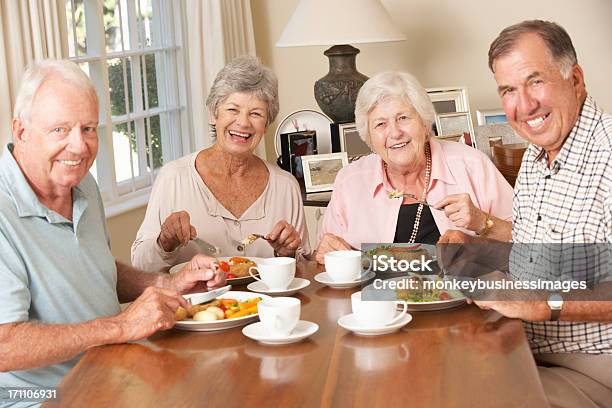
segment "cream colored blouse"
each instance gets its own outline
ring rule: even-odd
[[[189,212],[191,224],[196,228],[198,237],[219,248],[220,252],[219,256],[232,256],[236,255],[260,257],[274,257],[273,248],[264,240],[259,239],[241,251],[239,247],[242,240],[252,233],[267,235],[278,221],[285,220],[295,227],[301,236],[302,244],[296,255],[307,255],[311,252],[301,195],[298,183],[292,175],[269,163],[265,162],[269,175],[268,183],[264,191],[239,219],[221,205],[203,181],[195,167],[195,161],[199,151],[169,163],[162,168],[155,182],[145,216],[131,249],[131,257],[133,265],[146,271],[166,271],[173,265],[188,261],[199,251],[197,245],[192,242],[171,252],[165,252],[157,243],[162,224],[171,213],[183,210]]]

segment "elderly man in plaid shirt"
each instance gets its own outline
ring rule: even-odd
[[[612,244],[612,117],[601,110],[587,93],[582,69],[578,64],[575,50],[567,32],[556,23],[534,20],[521,23],[505,28],[492,43],[489,52],[489,67],[494,74],[502,104],[510,124],[518,134],[531,143],[523,159],[514,191],[512,238],[514,243],[513,254],[509,260],[512,279],[526,280],[559,278],[558,266],[570,271],[575,279],[586,280],[594,290],[588,299],[577,292],[548,294],[533,301],[513,299],[473,300],[479,307],[495,310],[507,317],[523,319],[545,391],[552,406],[571,407],[612,406],[612,304],[609,260],[600,263],[598,271],[593,268],[593,253],[600,257]],[[454,231],[440,238],[440,243],[468,242],[476,240]],[[536,252],[536,256],[528,255],[526,251]]]

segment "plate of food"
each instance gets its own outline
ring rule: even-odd
[[[436,275],[420,275],[411,273],[403,276],[386,279],[376,279],[374,282],[363,289],[361,292],[367,294],[367,300],[394,300],[398,302],[406,302],[408,311],[428,311],[448,309],[459,306],[466,303],[466,297],[459,291],[445,288],[446,284],[446,280]]]
[[[210,302],[191,306],[187,310],[180,307],[177,311],[175,327],[178,329],[192,331],[213,331],[242,326],[258,319],[257,305],[262,300],[270,297],[263,294],[255,294],[251,292],[237,291],[230,291]],[[199,294],[184,295],[186,299]]]
[[[254,280],[249,274],[249,268],[256,265],[264,258],[254,257],[247,257],[235,256],[233,257],[218,257],[220,269],[227,273],[227,283],[234,285],[245,284],[253,281]],[[178,264],[170,268],[170,273],[175,273],[181,270],[188,262],[183,262],[185,263]],[[259,275],[255,270],[253,275]]]
[[[409,261],[421,259],[421,255],[425,257],[425,260],[430,259],[436,259],[436,246],[434,245],[415,243],[416,244],[406,243],[391,243],[387,244],[362,244],[362,250],[371,258],[375,255],[379,256],[382,255],[392,256],[398,260],[403,259]]]
[[[426,311],[447,309],[459,306],[466,302],[465,296],[459,290],[445,290],[443,286],[440,282],[444,282],[444,279],[437,275],[424,275],[410,274],[410,276],[400,277],[390,279],[398,282],[403,280],[409,282],[404,289],[395,289],[396,298],[400,301],[406,302],[409,311]]]
[[[364,269],[374,270],[377,274],[390,274],[397,275],[399,272],[405,274],[405,271],[389,269],[387,270],[381,270],[381,262],[377,263],[375,271],[372,263],[375,255],[378,259],[385,259],[380,256],[387,256],[388,259],[393,258],[397,261],[405,261],[410,262],[416,260],[429,264],[430,272],[436,273],[438,270],[436,259],[436,246],[427,244],[394,243],[386,244],[367,243],[362,245],[361,249],[365,255],[362,258]],[[431,259],[435,262],[426,262]]]

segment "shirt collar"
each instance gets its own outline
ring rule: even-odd
[[[553,173],[558,172],[561,168],[573,172],[577,172],[585,162],[583,158],[585,155],[589,140],[592,136],[594,127],[601,117],[601,113],[592,97],[588,96],[582,106],[577,120],[563,144],[561,149],[551,164],[550,169]],[[542,147],[535,145],[530,145],[529,150],[530,157],[535,161],[541,162],[544,167],[548,167],[546,160],[547,156]]]
[[[449,167],[444,150],[440,142],[436,139],[432,137],[429,140],[432,159],[431,178],[428,190],[430,189],[436,179],[437,180],[449,184],[456,184],[456,181]],[[386,194],[393,190],[385,170],[385,164],[381,157],[377,155],[378,158],[374,177],[372,180],[371,188],[372,196],[376,196],[381,190]]]
[[[13,142],[6,145],[0,160],[0,173],[5,180],[7,187],[6,191],[15,205],[16,211],[19,217],[40,217],[45,218],[51,223],[60,223],[71,222],[64,217],[48,208],[41,203],[24,176],[12,153],[14,148]],[[73,188],[73,206],[78,202],[79,213],[83,213],[86,203],[81,202],[86,199],[84,194],[79,185]]]

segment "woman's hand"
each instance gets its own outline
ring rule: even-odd
[[[157,240],[159,244],[166,252],[173,252],[177,247],[186,245],[189,241],[197,236],[197,231],[190,223],[190,217],[188,212],[184,211],[178,211],[169,215],[161,226],[160,234]]]
[[[352,250],[351,246],[343,239],[340,237],[330,233],[323,234],[323,236],[316,251],[316,261],[320,264],[324,264],[325,260],[324,259],[325,253],[338,250]]]
[[[456,228],[464,228],[479,233],[485,230],[486,224],[486,214],[475,206],[468,193],[464,193],[460,194],[454,194],[446,197],[433,206],[437,209],[443,209],[446,215]]]
[[[276,224],[272,230],[266,237],[269,244],[274,248],[275,254],[282,256],[294,256],[296,251],[301,246],[301,239],[300,235],[294,227],[285,220],[281,220]]]

